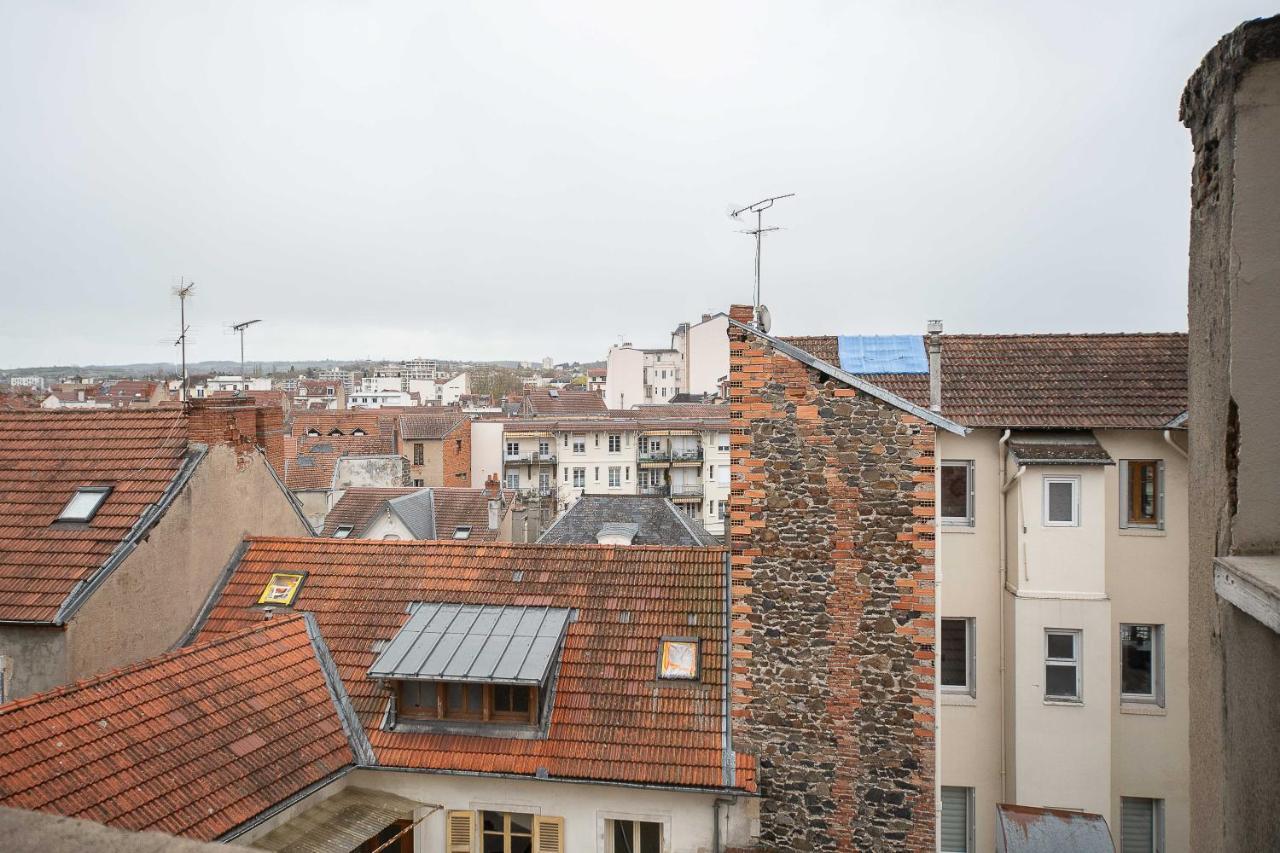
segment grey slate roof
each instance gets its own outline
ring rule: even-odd
[[[1008,444],[1009,451],[1019,465],[1109,465],[1115,462],[1097,440],[1092,431],[1073,432],[1045,432],[1015,433]]]
[[[388,500],[387,505],[410,531],[414,539],[436,539],[434,498],[430,488],[420,491]]]
[[[707,531],[667,499],[658,496],[620,495],[587,495],[582,497],[568,510],[560,515],[538,540],[540,544],[595,544],[602,528],[608,525],[635,524],[638,528],[632,545],[717,546],[723,544],[720,539]]]
[[[567,629],[572,610],[564,608],[424,603],[413,603],[411,617],[376,659],[368,671],[369,677],[376,678],[539,685],[545,682]]]

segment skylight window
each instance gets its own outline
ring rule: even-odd
[[[87,523],[94,517],[111,491],[111,486],[95,486],[93,487],[80,487],[66,504],[56,520],[58,521]]]
[[[473,527],[466,525],[462,525],[455,528],[453,538],[456,540],[462,540],[469,539]]]
[[[306,577],[307,572],[291,573],[272,573],[257,603],[261,605],[290,607],[295,600]]]
[[[698,681],[701,677],[700,664],[700,640],[695,637],[663,637],[659,645],[658,668],[658,678],[666,680]]]
[[[344,524],[342,525],[338,525],[334,533],[334,538],[341,539],[349,538],[354,530],[354,526],[349,524]]]

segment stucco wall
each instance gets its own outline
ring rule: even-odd
[[[428,816],[414,829],[414,850],[420,853],[445,853],[445,813],[450,810],[489,810],[517,812],[564,818],[564,850],[568,853],[608,853],[604,837],[605,820],[613,818],[656,821],[664,824],[664,853],[708,853],[712,850],[714,794],[549,781],[503,779],[460,775],[439,775],[383,770],[355,770],[303,803],[234,840],[236,844],[247,844],[348,786],[391,793],[429,805],[415,811],[415,817]],[[749,840],[757,801],[740,796],[721,810],[721,843],[744,846]]]
[[[682,390],[692,393],[712,393],[719,390],[719,380],[729,373],[728,320],[724,315],[691,326],[689,331]]]
[[[643,351],[631,348],[612,347],[607,355],[606,404],[611,409],[629,408],[645,402],[644,387],[644,366],[645,360]]]
[[[5,681],[5,700],[9,701],[69,681],[65,633],[62,628],[54,626],[0,624],[0,657],[4,657]]]
[[[503,424],[499,422],[490,422],[478,421],[471,424],[471,481],[478,484],[484,484],[490,475],[497,475],[500,479],[504,476],[503,465]]]
[[[68,678],[76,679],[163,653],[184,635],[233,552],[246,535],[308,535],[308,531],[267,469],[265,458],[255,451],[240,456],[229,446],[214,445],[153,531],[93,594],[67,625]]]

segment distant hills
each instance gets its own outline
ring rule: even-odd
[[[124,364],[53,365],[0,369],[0,379],[7,383],[8,377],[37,375],[55,381],[63,377],[80,375],[107,378],[151,378],[178,377],[181,367],[175,361]],[[244,368],[252,375],[295,374],[321,369],[334,368],[362,371],[387,363],[386,361],[340,360],[297,360],[247,361]],[[240,373],[240,361],[214,360],[189,362],[188,370],[191,375],[204,374],[224,375]],[[448,369],[496,368],[518,369],[522,362],[514,360],[471,362],[438,360],[438,364]],[[582,367],[605,366],[602,362],[583,363]],[[529,360],[536,370],[540,368],[541,360]]]

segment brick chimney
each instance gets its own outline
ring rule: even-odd
[[[729,315],[730,319],[746,324],[753,324],[755,319],[753,306],[749,305],[745,305],[735,304],[730,307]]]
[[[242,398],[224,399],[196,399],[191,401],[188,410],[188,441],[211,445],[228,445],[245,455],[258,447],[262,448],[269,462],[278,470],[282,470],[283,454],[283,409],[273,406],[256,406],[253,401]]]

